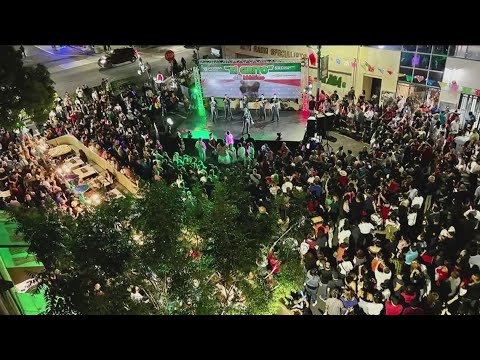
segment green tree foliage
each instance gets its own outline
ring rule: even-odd
[[[65,269],[71,266],[72,256],[71,251],[72,237],[71,230],[73,223],[72,218],[59,211],[52,202],[47,202],[47,208],[43,209],[33,208],[29,209],[23,208],[9,208],[11,218],[19,224],[17,232],[24,235],[24,239],[29,245],[29,252],[36,254],[38,260],[42,262],[48,271],[52,271],[56,269]]]
[[[26,113],[33,121],[41,123],[47,120],[49,112],[53,104],[54,96],[54,84],[47,69],[44,65],[38,64],[34,67],[25,67],[22,60],[22,55],[11,46],[0,46],[0,126],[10,130],[17,127],[21,114]]]
[[[255,262],[259,255],[261,248],[271,242],[272,236],[277,230],[277,215],[275,211],[270,214],[260,214],[256,208],[251,208],[249,196],[244,181],[237,175],[231,174],[222,182],[216,182],[213,194],[212,206],[206,215],[207,220],[202,230],[206,239],[206,245],[205,252],[213,258],[215,268],[226,279],[235,272],[246,274],[256,267]]]
[[[135,205],[135,213],[132,222],[133,226],[143,233],[142,258],[148,266],[158,267],[159,264],[163,264],[168,272],[168,268],[175,267],[177,260],[181,263],[186,254],[186,248],[180,240],[180,237],[184,219],[185,205],[180,188],[168,186],[166,182],[162,181],[157,181],[143,186],[140,194],[140,198]]]
[[[131,268],[134,257],[135,244],[132,236],[132,232],[129,224],[131,213],[132,200],[130,198],[114,199],[107,203],[102,203],[99,207],[92,209],[88,209],[76,220],[73,235],[75,246],[71,247],[75,262],[84,272],[96,275],[98,281],[116,276]]]

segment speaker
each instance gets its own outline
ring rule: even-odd
[[[315,133],[317,133],[317,120],[315,119],[310,119],[306,121],[308,122],[307,123],[306,136],[307,138],[311,138],[315,136]]]

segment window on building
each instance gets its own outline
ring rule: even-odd
[[[432,46],[430,45],[418,45],[417,48],[417,52],[419,53],[423,53],[430,54],[432,51]]]
[[[448,53],[449,46],[447,45],[434,45],[433,48],[433,54],[442,55],[447,55]]]
[[[456,46],[455,47],[455,51],[453,56],[456,57],[465,58],[466,56],[468,46],[464,45],[458,45]]]
[[[408,82],[412,84],[423,85],[438,88],[439,86],[438,82],[442,80],[445,68],[447,56],[449,49],[454,46],[444,45],[403,45],[401,55],[399,72],[405,75],[398,78],[400,82]],[[480,45],[478,51],[480,59]]]
[[[467,46],[466,58],[469,59],[476,60],[480,60],[480,46],[476,45],[471,45]]]
[[[416,45],[403,45],[402,51],[403,49],[403,51],[414,52],[416,51]]]

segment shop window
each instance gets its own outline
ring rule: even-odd
[[[434,45],[433,48],[433,52],[434,54],[443,55],[447,55],[449,46],[447,45]]]
[[[416,50],[416,45],[403,45],[403,51],[415,52]]]
[[[422,53],[430,54],[432,51],[432,46],[430,45],[418,45],[417,48],[417,52]]]
[[[400,67],[399,77],[398,80],[401,81],[410,81],[407,79],[413,75],[413,70],[412,68]],[[403,76],[400,76],[401,75]]]
[[[401,53],[400,66],[403,66],[412,67],[412,61],[415,55],[416,54],[412,53],[403,52]]]
[[[430,55],[422,54],[417,54],[415,55],[419,58],[416,61],[417,57],[411,60],[415,62],[415,67],[418,68],[424,69],[428,69],[430,64],[430,60],[431,56]]]
[[[466,58],[469,59],[476,60],[480,60],[480,46],[476,45],[470,45],[467,47]]]
[[[438,87],[439,85],[438,83],[442,81],[443,76],[443,72],[429,71],[428,78],[427,85],[429,86],[433,86]]]
[[[432,56],[431,64],[430,68],[431,70],[440,71],[444,71],[446,63],[447,57],[445,56]]]
[[[453,56],[456,57],[465,58],[466,56],[468,46],[464,45],[457,45],[455,48],[455,52]]]
[[[428,77],[428,71],[426,70],[422,70],[416,69],[414,70],[413,79],[413,83],[415,84],[419,84],[426,85],[426,81]]]

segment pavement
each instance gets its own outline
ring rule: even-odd
[[[139,68],[138,63],[128,63],[117,65],[110,69],[101,69],[97,63],[102,54],[93,54],[78,47],[74,47],[68,46],[55,52],[50,45],[34,45],[30,46],[24,45],[26,54],[24,61],[25,65],[35,65],[40,63],[46,66],[55,82],[55,86],[56,90],[59,94],[63,94],[67,91],[71,93],[79,86],[85,84],[89,86],[98,86],[101,82],[102,78],[108,78],[112,81],[119,80],[135,76],[146,76],[136,74]],[[187,49],[182,45],[161,45],[163,46],[140,47],[136,47],[144,61],[149,63],[152,68],[152,74],[156,74],[159,70],[165,75],[170,66],[163,56],[168,49],[175,51],[178,63],[183,56],[187,62],[187,67],[191,67],[193,63],[192,58],[193,54],[193,50]],[[201,57],[211,49],[209,48],[201,48]],[[112,46],[112,49],[123,46]]]

